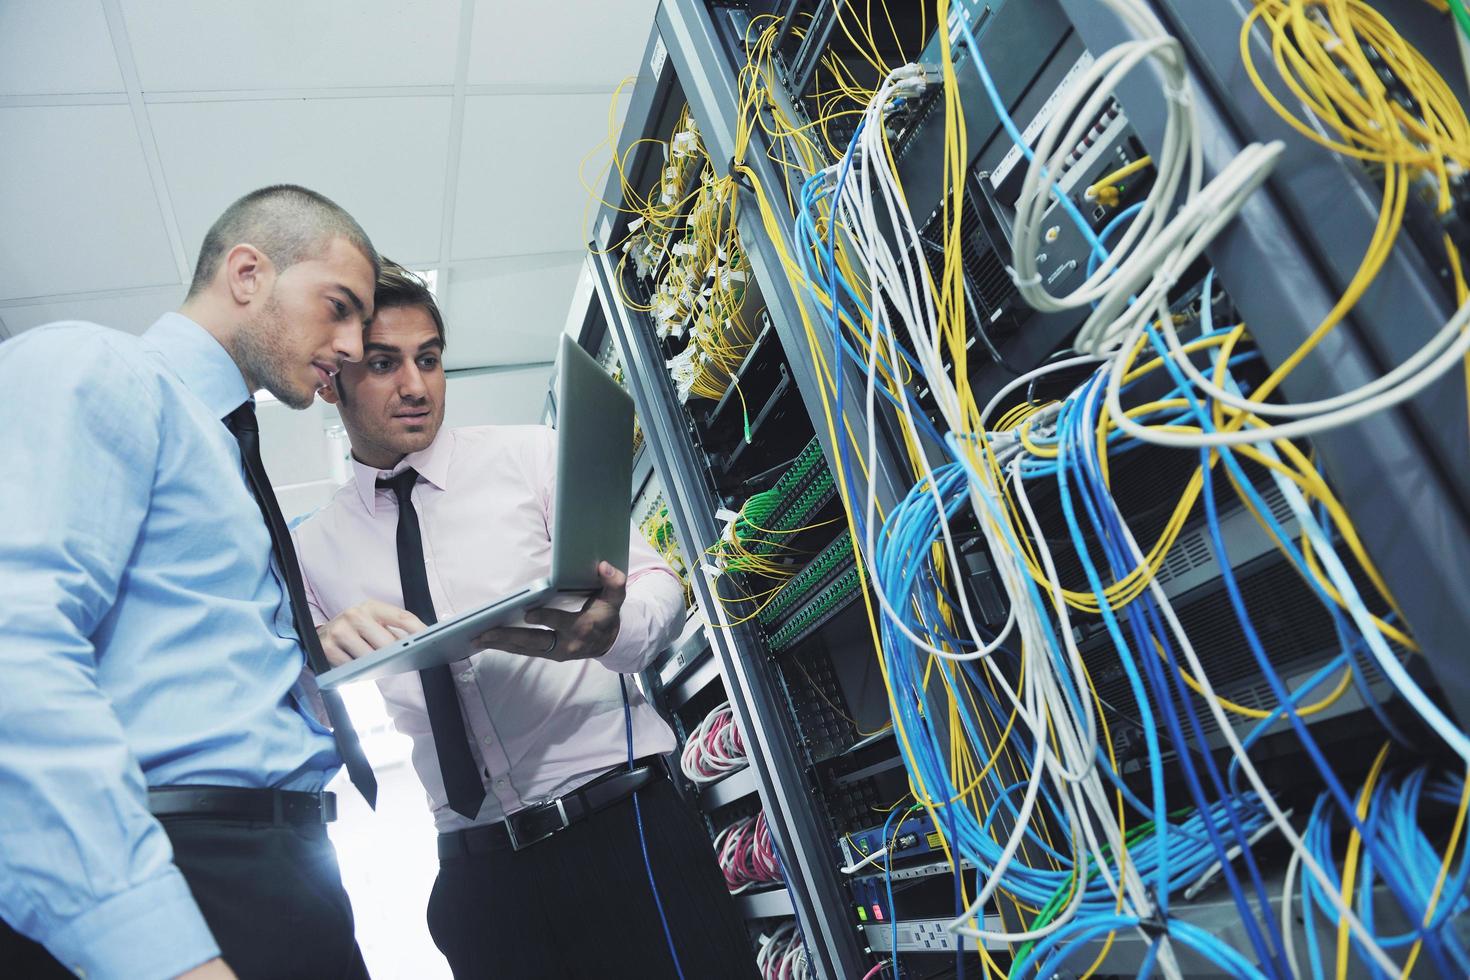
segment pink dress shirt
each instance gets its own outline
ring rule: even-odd
[[[412,465],[421,476],[412,494],[421,529],[430,591],[439,620],[486,603],[549,574],[556,467],[556,432],[542,426],[486,426],[443,430],[428,448],[405,458],[391,471],[380,471],[353,460],[354,478],[294,531],[309,600],[318,625],[368,598],[403,607],[396,552],[397,505],[392,490],[377,490],[376,481]],[[492,822],[529,805],[556,798],[628,759],[619,673],[637,673],[669,643],[684,619],[683,587],[674,573],[634,529],[630,538],[629,581],[618,638],[602,658],[561,663],[489,649],[450,666],[487,795],[477,819],[468,820],[448,807],[418,674],[397,675],[378,682],[396,729],[413,739],[412,762],[427,793],[440,833]],[[629,679],[636,757],[671,752],[676,742],[671,730]],[[579,601],[558,604],[575,610]]]

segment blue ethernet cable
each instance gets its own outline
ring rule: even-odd
[[[634,811],[644,863],[651,891],[675,971],[680,980],[684,980],[684,975],[665,912],[662,900],[651,864],[642,817],[638,791],[633,792]],[[626,675],[618,674],[624,709],[628,764],[630,771],[635,763],[634,754],[631,708],[626,686]]]
[[[1011,140],[1020,149],[1029,162],[1035,159],[1034,154],[1000,97],[967,18],[961,17],[959,21],[964,38],[971,50],[977,73],[1000,122]],[[1097,235],[1069,197],[1062,192],[1043,167],[1041,174],[1048,184],[1048,188],[1052,196],[1068,215],[1090,245],[1093,253],[1105,259],[1108,253]]]
[[[1068,958],[1106,933],[1139,928],[1144,925],[1138,917],[1109,914],[1070,923],[1039,942],[1012,967],[1012,976],[1036,975],[1049,976],[1054,975]],[[1234,975],[1252,980],[1266,980],[1265,975],[1235,949],[1199,927],[1180,920],[1170,920],[1166,923],[1170,940],[1193,950]]]
[[[1143,205],[1140,203],[1132,205],[1118,213],[1102,230],[1098,235],[1099,243],[1105,247],[1113,234],[1142,210]],[[1089,279],[1095,271],[1099,262],[1098,252],[1094,250],[1089,255],[1087,265],[1087,275]]]
[[[1099,598],[1099,610],[1108,634],[1119,651],[1121,663],[1138,707],[1150,770],[1149,776],[1153,797],[1153,817],[1156,834],[1167,835],[1167,809],[1164,800],[1163,769],[1152,707],[1144,691],[1142,682],[1115,614],[1105,596],[1105,590],[1079,529],[1067,482],[1067,445],[1063,441],[1059,446],[1057,481],[1062,510],[1090,588]],[[1161,863],[1158,872],[1158,902],[1167,902],[1167,863]],[[1060,431],[1069,413],[1070,399],[1063,407],[1057,426]]]
[[[1394,773],[1385,773],[1372,795],[1365,827],[1390,851],[1391,858],[1407,872],[1414,895],[1425,908],[1444,858],[1427,841],[1415,817],[1426,793],[1434,801],[1450,807],[1459,807],[1459,792],[1454,783],[1443,778],[1430,785],[1426,768],[1421,767],[1402,777],[1396,785]],[[1470,879],[1470,856],[1463,848],[1458,871],[1445,884],[1433,917],[1421,930],[1440,935],[1461,976],[1470,974],[1470,955],[1453,931],[1444,929],[1452,917],[1468,910],[1464,890]],[[1304,837],[1316,857],[1336,883],[1335,855],[1332,849],[1331,800],[1323,793],[1316,803]],[[1371,929],[1373,920],[1373,889],[1374,865],[1371,852],[1365,852],[1359,883],[1359,914]],[[1376,943],[1385,948],[1399,948],[1420,940],[1420,929],[1392,936],[1373,935]],[[1309,893],[1312,906],[1320,906],[1330,921],[1335,913],[1314,888]]]
[[[1211,542],[1219,556],[1223,582],[1248,647],[1312,762],[1323,778],[1331,797],[1353,828],[1363,834],[1365,828],[1357,817],[1354,803],[1327,761],[1306,723],[1296,711],[1283,681],[1270,662],[1245,606],[1221,535],[1212,481],[1203,480],[1203,499]],[[1219,456],[1278,539],[1298,568],[1306,565],[1295,544],[1279,527],[1228,448],[1220,448]],[[1413,903],[1406,889],[1401,870],[1375,855],[1386,883],[1409,918],[1414,920]],[[1426,949],[1439,971],[1448,974],[1445,952],[1437,935],[1424,935]],[[1182,387],[1185,383],[1182,372],[1169,356],[1156,332],[1150,328],[1150,336],[1155,347],[1165,359],[1164,366]],[[1213,422],[1190,388],[1184,387],[1184,395],[1194,410],[1203,431],[1214,431]],[[1201,449],[1201,463],[1208,473],[1211,453],[1209,449]],[[1376,842],[1364,835],[1364,846],[1376,850]]]
[[[893,863],[893,857],[891,851],[884,863],[884,877],[891,933],[892,968],[895,979],[900,977],[898,935],[898,917],[895,905],[891,874]],[[900,806],[895,806],[884,823],[882,840],[886,843],[891,839],[889,831],[894,818],[901,810]]]
[[[1228,806],[1229,795],[1212,756],[1208,752],[1203,731],[1173,652],[1173,646],[1152,595],[1144,594],[1130,606],[1129,613],[1135,622],[1146,617],[1147,632],[1139,632],[1140,644],[1148,644],[1150,635],[1158,637],[1180,702],[1188,719],[1196,743],[1203,747],[1202,761],[1216,792],[1227,807],[1227,814],[1243,854],[1261,907],[1268,910],[1270,905],[1249,841],[1249,831],[1237,818],[1234,808]],[[1096,413],[1102,396],[1102,376],[1100,371],[1094,378],[1089,396],[1082,399],[1085,408],[1073,432],[1092,492],[1097,498],[1099,511],[1107,516],[1111,531],[1104,538],[1114,550],[1114,561],[1119,575],[1132,570],[1132,555],[1121,547],[1122,530],[1116,510],[1106,506],[1107,492],[1096,460],[1093,440],[1084,436],[1096,430]],[[1223,874],[1242,913],[1248,932],[1264,963],[1271,960],[1270,949],[1255,928],[1252,911],[1240,887],[1222,842],[1213,836],[1211,842],[1219,854]],[[1155,658],[1145,656],[1143,661],[1146,672],[1163,708],[1171,733],[1177,741],[1183,738],[1164,676],[1163,665]],[[1193,756],[1181,753],[1181,767],[1197,806],[1208,806],[1196,771]],[[1267,928],[1276,950],[1282,946],[1272,919],[1267,918]],[[1285,963],[1277,960],[1277,971],[1284,971]]]
[[[1097,430],[1095,419],[1084,409],[1079,413],[1070,413],[1058,426],[1071,437],[1060,444],[1064,455],[1071,443],[1077,455],[1091,464],[1086,472],[1079,467],[1079,479],[1098,499],[1084,493],[1081,497],[1118,576],[1132,571],[1131,554],[1125,553],[1117,540],[1117,527],[1104,528],[1099,516],[1106,513],[1116,526],[1116,514],[1102,499],[1108,494],[1091,457],[1095,444],[1090,435]],[[1282,944],[1267,920],[1275,946],[1268,945],[1259,930],[1254,913],[1237,880],[1225,846],[1213,832],[1210,838],[1253,945],[1264,964],[1274,961]],[[1147,646],[1150,636],[1158,636],[1172,667],[1172,651],[1151,595],[1143,594],[1128,605],[1126,612],[1139,646]],[[1158,660],[1143,654],[1142,664],[1150,685],[1154,688],[1171,737],[1179,744],[1186,744]],[[1227,804],[1227,812],[1250,869],[1261,907],[1270,908],[1264,885],[1254,864],[1245,830]],[[1179,758],[1188,788],[1198,807],[1209,806],[1189,752],[1181,752]],[[1076,548],[1086,567],[1092,562],[1070,509],[1070,497],[1063,495],[1062,504]],[[1103,375],[1098,371],[1074,399],[1083,406],[1095,408]],[[1193,714],[1187,691],[1182,699],[1198,744],[1206,744],[1197,718]],[[1226,791],[1207,752],[1204,762],[1222,799]],[[1130,669],[1132,654],[1125,645],[1116,644],[1126,671]],[[1068,457],[1059,457],[1059,482],[1064,488]],[[1166,908],[1167,890],[1159,888],[1158,900],[1162,909]],[[1098,590],[1100,605],[1106,606],[1105,596]],[[1284,964],[1276,963],[1278,972],[1283,972]],[[1137,697],[1141,706],[1145,698]]]
[[[1172,889],[1181,886],[1203,871],[1213,857],[1207,850],[1196,850],[1200,856],[1198,865],[1192,869],[1190,875],[1181,874],[1172,876],[1169,884]],[[885,531],[885,540],[896,535],[908,534],[907,525],[903,524],[905,512],[901,510],[892,515]],[[1065,876],[1051,878],[1043,887],[1041,881],[1030,877],[1042,890],[1039,898],[1049,898],[1065,880]],[[926,545],[895,547],[896,554],[925,553]],[[1150,863],[1148,854],[1151,844],[1146,844],[1133,850],[1146,865]],[[1112,895],[1100,890],[1095,899],[1104,908],[1112,904]],[[967,835],[957,829],[954,834],[958,847],[963,851],[968,843]],[[904,691],[904,664],[900,663],[895,672],[899,689]],[[1180,837],[1194,848],[1198,847],[1199,835],[1191,832]],[[928,756],[920,745],[919,760],[921,772],[930,768],[924,763]],[[1026,892],[1026,881],[1008,881],[1008,888],[1014,887]],[[989,855],[982,855],[979,864],[983,871],[989,864]],[[933,508],[925,502],[925,510],[932,516]],[[910,498],[911,504],[915,499],[923,501],[922,496],[916,495]],[[931,786],[937,781],[932,777],[928,781]],[[936,759],[934,763],[942,767],[942,761]],[[940,480],[944,481],[946,475],[940,474]],[[931,534],[927,540],[935,540]],[[894,648],[890,642],[889,651]]]
[[[1221,559],[1223,579],[1244,636],[1263,673],[1307,752],[1329,788],[1329,794],[1360,833],[1364,830],[1356,815],[1354,806],[1294,707],[1281,679],[1267,659],[1245,608],[1221,538],[1213,491],[1212,481],[1206,479],[1203,486],[1206,515],[1212,541]],[[1294,563],[1304,568],[1304,561],[1295,551],[1295,546],[1269,515],[1269,510],[1259,498],[1230,451],[1221,452],[1221,458],[1252,501],[1258,512],[1267,516],[1272,532],[1285,541]],[[1384,877],[1396,899],[1411,917],[1411,903],[1397,868],[1386,866]],[[1426,947],[1438,967],[1444,967],[1443,951],[1437,938],[1426,936]],[[1185,394],[1195,409],[1202,425],[1209,431],[1211,423],[1191,391],[1186,389]],[[1167,359],[1165,366],[1181,381],[1179,368]],[[1376,851],[1377,843],[1365,836],[1364,841],[1369,851]],[[1208,451],[1201,451],[1202,464],[1208,466]],[[1162,350],[1162,342],[1154,333],[1153,338],[1156,348]]]

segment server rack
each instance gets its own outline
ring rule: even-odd
[[[757,802],[769,819],[785,869],[785,886],[741,897],[737,907],[750,920],[795,916],[817,974],[859,978],[890,945],[889,930],[858,920],[867,898],[859,883],[842,879],[828,793],[833,759],[844,786],[902,768],[896,747],[852,724],[839,755],[814,756],[810,723],[799,717],[770,635],[722,616],[714,585],[693,567],[724,533],[715,515],[722,507],[697,430],[670,383],[664,355],[645,315],[629,308],[616,245],[626,233],[617,179],[605,189],[587,262],[606,329],[624,365],[648,437],[643,466],[667,487],[671,517],[690,560],[695,603],[709,626],[688,631],[646,679],[670,715],[717,684],[728,698],[749,747],[752,765],[697,794],[706,813],[734,813]],[[1464,390],[1445,380],[1407,406],[1319,440],[1324,466],[1403,605],[1441,692],[1460,720],[1470,719],[1470,676],[1459,668],[1458,640],[1470,626],[1470,611],[1457,598],[1454,572],[1470,559],[1470,459],[1454,450],[1461,435],[1434,420],[1465,417]],[[1248,320],[1280,324],[1256,337],[1267,362],[1277,363],[1314,327],[1352,271],[1353,248],[1375,216],[1362,172],[1340,158],[1297,140],[1269,184],[1207,253],[1223,281],[1251,284],[1230,296]],[[799,39],[782,31],[787,70],[777,96],[797,115],[841,6],[834,0],[741,6],[690,0],[664,0],[643,59],[618,148],[636,185],[664,163],[646,148],[667,137],[673,113],[686,104],[721,175],[735,158],[739,107],[738,44],[751,17],[766,7],[787,17],[810,14],[810,29]],[[1019,121],[1037,118],[1078,59],[1128,37],[1117,17],[1089,0],[954,4],[975,26],[1012,42],[990,48],[997,85]],[[1379,283],[1312,369],[1292,376],[1289,394],[1295,399],[1324,398],[1377,375],[1425,339],[1402,322],[1425,328],[1448,317],[1453,307],[1431,261],[1403,240]],[[829,427],[809,342],[859,390],[863,374],[822,336],[810,340],[801,324],[823,312],[787,287],[782,255],[793,251],[793,223],[779,211],[774,236],[752,206],[738,210],[738,233],[765,302],[766,327],[757,343],[774,343],[784,355],[786,377],[831,468],[838,452],[828,432],[846,427],[865,440],[867,421],[855,407]],[[1232,44],[1251,5],[1245,0],[1209,5],[1163,0],[1155,4],[1168,27],[1186,43],[1206,134],[1206,167],[1215,170],[1249,140],[1281,137],[1286,126],[1263,105],[1232,97],[1243,85]],[[1033,317],[1024,330],[982,338],[995,357],[974,372],[979,387],[1002,384],[1007,362],[1027,369],[1041,362],[1076,328],[1075,319]],[[1003,133],[973,79],[961,79],[966,118],[977,137],[971,162],[977,197],[991,194],[990,178],[1007,163]],[[1140,72],[1116,92],[1132,137],[1148,148],[1159,140],[1162,96],[1157,82]],[[933,149],[911,136],[898,161],[912,179],[915,219],[926,225],[940,210]],[[902,497],[908,482],[896,435],[878,431],[877,499],[886,508]],[[945,917],[904,919],[898,949],[947,953],[956,944],[940,926]],[[1208,899],[1178,913],[1221,935],[1237,936],[1229,903]],[[860,679],[838,678],[831,690],[855,716],[886,707]],[[1125,975],[1142,961],[1142,944],[1121,938],[1104,966]],[[782,183],[758,136],[744,161],[768,188]],[[980,294],[970,300],[997,323],[1015,297]],[[947,865],[903,867],[894,877],[944,876]],[[1174,569],[1180,592],[1203,581],[1197,567]],[[1007,230],[975,220],[1003,253]],[[1239,531],[1231,555],[1252,552],[1247,529]],[[1412,22],[1425,15],[1408,3],[1391,3]],[[1330,221],[1304,220],[1330,200]],[[850,629],[833,643],[861,646]],[[1180,965],[1204,975],[1206,966],[1184,959]],[[1420,30],[1428,49],[1445,43]]]

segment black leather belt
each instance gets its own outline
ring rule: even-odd
[[[336,819],[336,796],[330,792],[307,792],[238,787],[181,785],[149,788],[149,807],[154,816],[162,818],[201,817],[244,820],[270,823],[277,826],[328,823]]]
[[[651,783],[665,772],[662,759],[639,760],[633,771],[622,768],[607,773],[562,797],[520,810],[500,822],[439,835],[438,851],[441,862],[510,849],[518,851],[547,838],[628,797]]]

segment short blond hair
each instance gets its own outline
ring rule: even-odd
[[[217,273],[224,256],[238,244],[250,244],[266,255],[279,273],[300,261],[322,256],[335,238],[345,239],[368,259],[377,275],[381,268],[379,256],[367,235],[353,217],[337,204],[319,193],[298,185],[282,184],[258,189],[233,202],[210,228],[202,244],[189,292],[193,296],[207,289]]]

